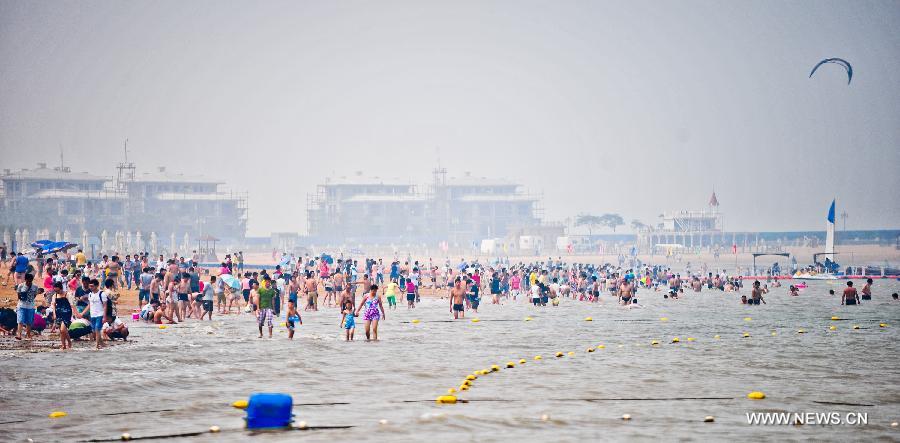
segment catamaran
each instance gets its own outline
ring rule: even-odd
[[[826,227],[826,232],[825,251],[820,253],[813,254],[813,258],[817,269],[814,271],[804,270],[800,270],[794,274],[793,278],[801,280],[834,280],[838,279],[840,275],[838,271],[839,266],[834,260],[835,253],[834,248],[835,233],[834,229],[835,225],[835,200],[833,200],[828,213]],[[818,259],[821,256],[826,256],[824,262],[820,263]],[[825,271],[818,272],[822,267]]]

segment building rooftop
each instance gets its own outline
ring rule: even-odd
[[[42,199],[91,199],[114,200],[124,200],[128,196],[123,193],[107,190],[96,190],[92,191],[86,190],[67,190],[54,189],[38,191],[27,198]]]
[[[410,194],[359,194],[343,200],[341,202],[348,203],[384,202],[388,203],[395,202],[426,202],[431,200],[431,197],[426,195]]]
[[[467,174],[461,177],[448,177],[446,181],[447,186],[494,186],[517,187],[518,185],[508,180],[500,178],[484,177],[473,176],[469,174]]]
[[[408,180],[404,180],[398,177],[387,177],[369,176],[363,175],[361,171],[357,171],[355,174],[347,176],[331,177],[326,179],[325,184],[329,186],[347,186],[370,185],[410,186],[413,186]]]
[[[81,181],[102,182],[110,179],[107,177],[99,176],[83,172],[72,172],[68,167],[62,168],[60,167],[48,168],[46,163],[38,163],[38,167],[34,169],[23,169],[19,171],[13,171],[5,170],[0,179],[5,180],[40,180]]]
[[[174,173],[166,170],[165,167],[158,167],[157,171],[140,173],[135,175],[134,182],[151,183],[187,183],[218,184],[222,184],[222,182],[206,179],[198,175],[192,175],[190,176],[179,173]]]
[[[537,198],[524,194],[480,194],[478,195],[467,195],[454,199],[455,201],[470,202],[528,202],[537,201]]]

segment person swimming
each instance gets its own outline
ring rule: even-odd
[[[858,304],[860,300],[857,292],[855,288],[853,288],[853,282],[848,280],[847,284],[847,288],[844,289],[843,294],[842,301],[841,305],[854,305]]]

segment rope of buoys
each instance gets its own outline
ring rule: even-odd
[[[116,438],[103,438],[84,440],[78,440],[82,443],[93,443],[123,441],[148,440],[174,438],[182,438],[199,436],[209,433],[232,432],[242,432],[247,430],[243,428],[223,430],[217,426],[211,426],[208,430],[166,434],[162,434],[142,436],[133,436],[128,433],[124,433],[120,436]],[[290,427],[268,430],[265,432],[313,431],[318,430],[348,429],[353,428],[353,425],[319,426],[302,426]]]

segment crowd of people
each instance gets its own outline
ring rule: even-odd
[[[638,293],[660,294],[663,299],[677,300],[687,293],[708,290],[739,293],[744,285],[743,277],[714,272],[681,274],[661,265],[627,269],[611,264],[566,263],[560,259],[525,263],[461,261],[453,266],[448,259],[442,263],[375,259],[334,259],[328,255],[282,259],[273,270],[244,271],[243,256],[226,256],[217,269],[201,267],[197,256],[150,257],[148,253],[104,256],[96,262],[89,261],[80,249],[75,254],[31,259],[20,253],[12,255],[5,263],[8,269],[5,285],[14,277],[18,299],[16,312],[0,311],[0,330],[25,340],[49,327],[51,332],[58,332],[63,350],[71,347],[72,340],[89,335],[100,349],[106,340],[128,339],[128,327],[118,313],[122,290],[138,289],[138,307],[132,319],[158,324],[176,324],[191,319],[212,320],[213,315],[255,315],[260,337],[272,335],[276,318],[284,318],[289,340],[302,322],[300,303],[303,313],[333,307],[339,314],[339,324],[347,341],[354,339],[357,319],[361,314],[367,340],[378,340],[378,323],[387,319],[386,310],[398,310],[397,298],[405,296],[407,310],[415,309],[423,290],[449,302],[449,312],[454,319],[464,318],[467,311],[477,313],[484,296],[489,296],[491,304],[501,305],[520,300],[539,308],[558,305],[563,298],[597,304],[605,293],[618,304],[638,309]],[[741,294],[741,303],[752,305],[767,304],[764,295],[782,283],[769,277],[765,283],[754,281],[749,296]],[[859,298],[850,281],[842,297],[842,304],[856,304],[871,298],[872,279],[868,280]],[[800,286],[791,285],[788,294],[799,295]]]

